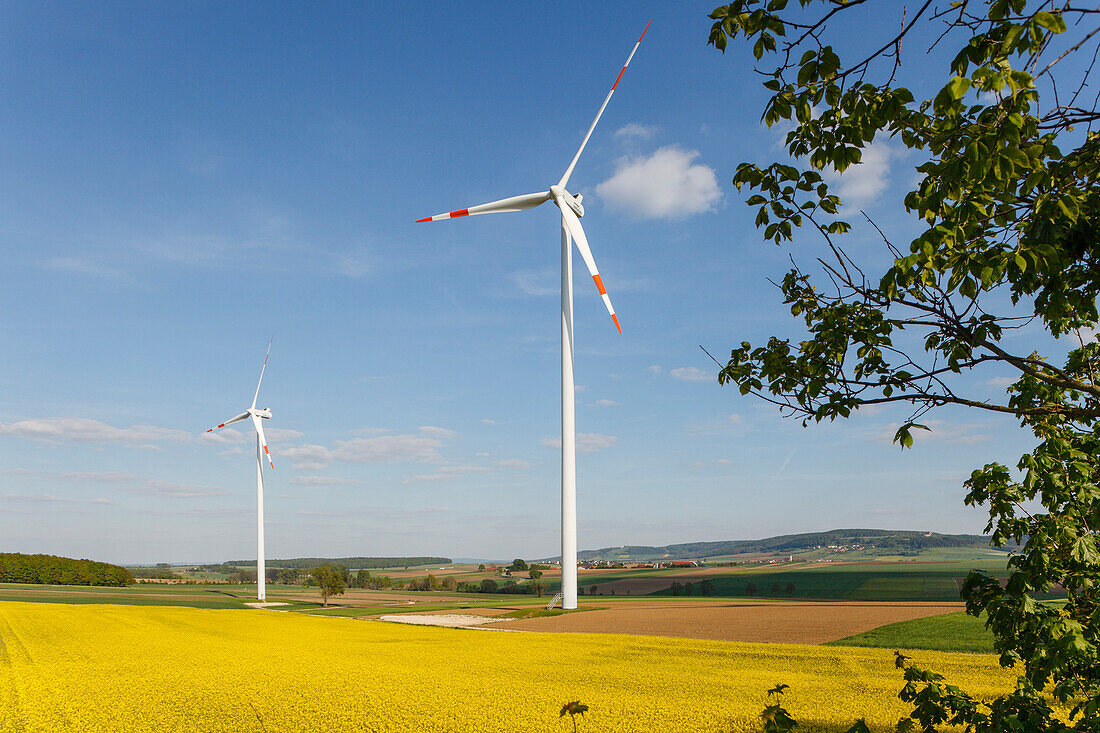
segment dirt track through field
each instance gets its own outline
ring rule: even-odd
[[[867,631],[891,623],[965,610],[962,603],[886,603],[864,602],[834,603],[764,603],[632,601],[616,603],[605,609],[547,617],[501,622],[495,628],[542,632],[612,633],[753,642],[819,644]]]

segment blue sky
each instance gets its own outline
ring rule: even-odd
[[[557,181],[641,29],[654,21],[569,183],[585,197],[585,229],[624,330],[618,334],[575,255],[578,478],[581,547],[742,538],[852,526],[980,532],[985,514],[961,508],[962,479],[988,460],[1013,464],[1031,441],[1006,417],[943,411],[916,450],[902,454],[888,440],[904,413],[881,409],[843,423],[803,429],[768,406],[718,385],[701,343],[721,358],[735,342],[799,333],[767,278],[781,278],[790,252],[761,244],[730,178],[738,162],[778,156],[780,133],[758,124],[764,96],[747,54],[735,45],[723,56],[706,45],[709,5],[560,3],[550,8],[511,3],[328,4],[323,7],[238,3],[80,5],[15,2],[0,6],[0,432],[0,550],[55,553],[124,562],[221,560],[254,556],[254,466],[249,432],[201,432],[248,407],[269,335],[275,338],[260,400],[275,413],[267,424],[276,471],[267,475],[267,556],[436,554],[496,558],[550,556],[559,550],[558,223],[554,208],[414,225],[423,216],[545,188]],[[887,142],[836,185],[903,244],[914,231],[896,203],[914,180],[915,161]],[[874,233],[858,225],[848,244],[856,256],[882,261]],[[979,394],[1004,389],[997,373],[961,376]],[[821,244],[806,236],[795,252],[809,263]]]

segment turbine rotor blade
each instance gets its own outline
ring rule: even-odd
[[[599,274],[585,234],[579,219],[562,196],[556,196],[555,202],[560,210],[567,229],[575,243],[592,277],[608,311],[621,335],[622,330],[609,297]]]
[[[599,109],[574,157],[557,185],[565,187],[582,153],[618,84],[639,46],[652,20],[650,19],[623,66],[617,78]]]
[[[261,419],[252,414],[252,418],[255,429],[265,456],[269,462],[272,470],[274,470],[274,468],[263,429]]]
[[[273,341],[273,335],[269,341],[269,344],[257,386],[253,402],[251,407],[254,409],[257,403],[260,387],[270,352],[271,345]]]
[[[222,428],[234,423],[244,420],[251,416],[249,412],[245,412],[214,427],[207,430],[206,432],[210,432],[214,430]]]
[[[516,212],[526,210],[538,206],[551,198],[549,192],[541,192],[512,197],[467,208],[416,220],[416,223],[435,221],[481,214]]]

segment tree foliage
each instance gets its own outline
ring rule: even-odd
[[[1018,689],[989,703],[976,703],[933,673],[906,667],[906,697],[917,708],[906,726],[932,730],[948,721],[978,730],[1095,730],[1100,724],[1100,557],[1092,525],[1100,526],[1099,348],[1095,341],[1100,273],[1100,154],[1095,67],[1099,51],[1098,9],[1065,1],[985,0],[898,7],[897,29],[850,58],[828,41],[840,30],[854,38],[852,20],[864,2],[741,0],[715,9],[709,42],[724,52],[738,38],[750,45],[769,95],[762,121],[787,126],[786,159],[764,165],[741,163],[732,182],[748,195],[765,242],[793,243],[800,227],[821,237],[826,253],[815,276],[795,264],[779,283],[785,304],[807,330],[802,341],[773,337],[765,345],[740,344],[721,367],[719,382],[759,396],[806,422],[846,418],[862,406],[899,403],[911,410],[894,439],[908,449],[925,414],[949,404],[1006,414],[1034,433],[1040,444],[1017,462],[1018,474],[997,463],[976,470],[967,482],[966,504],[987,506],[994,545],[1021,544],[1009,561],[1008,583],[973,572],[962,590],[970,614],[986,613],[1002,663],[1021,670]],[[897,140],[919,158],[919,181],[902,201],[917,232],[907,246],[897,244],[869,218],[886,248],[888,264],[879,273],[847,254],[843,238],[852,228],[828,182],[860,161],[872,142]],[[1003,400],[967,390],[955,375],[978,370],[1015,376]],[[924,98],[903,85],[903,47],[919,59],[918,85],[936,77],[928,59],[947,52],[941,77]],[[1037,603],[1036,597],[1059,585],[1069,596],[1064,608]],[[1069,721],[1056,721],[1047,695],[1073,708]],[[912,53],[908,45],[922,38],[927,46]]]
[[[133,583],[134,579],[130,571],[120,566],[84,559],[79,560],[51,555],[38,554],[32,555],[17,553],[0,553],[0,582],[11,583],[99,586],[125,586]]]
[[[318,586],[324,607],[331,596],[343,595],[348,585],[349,575],[347,568],[331,563],[327,563],[310,569],[309,575]]]

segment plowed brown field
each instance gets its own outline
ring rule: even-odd
[[[612,603],[607,609],[497,623],[494,628],[542,632],[571,632],[627,634],[753,642],[817,644],[835,640],[891,623],[964,610],[962,603],[878,603],[874,602],[816,603],[779,602],[771,603],[750,603],[671,601],[633,601]]]

